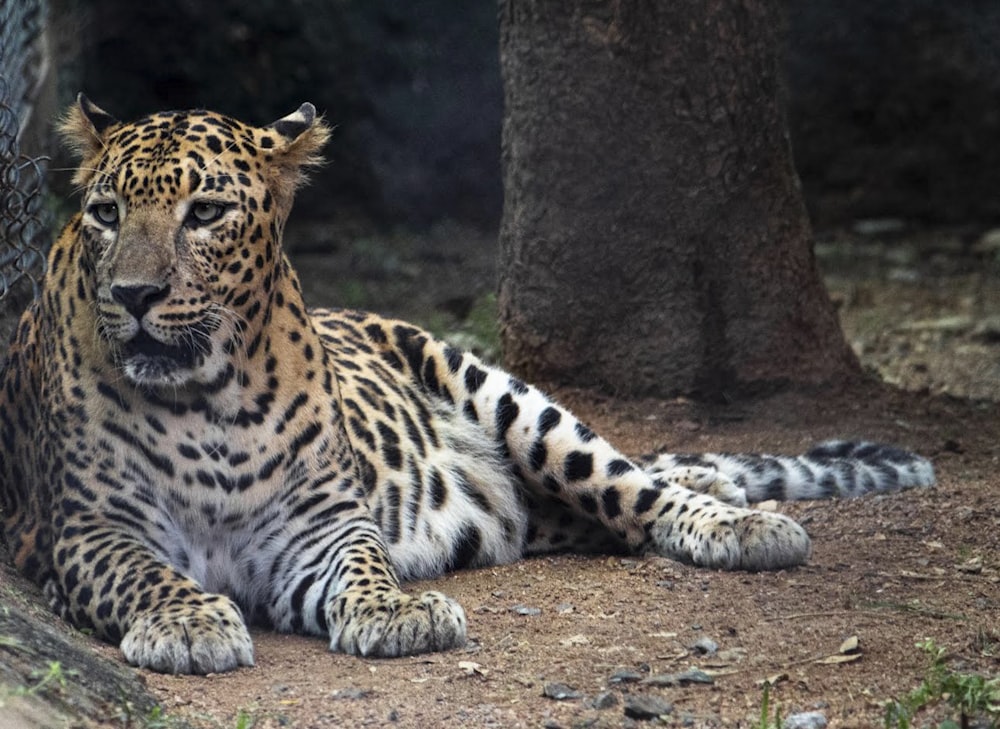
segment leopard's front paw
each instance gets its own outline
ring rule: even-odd
[[[650,547],[656,553],[700,566],[730,570],[739,569],[751,571],[774,570],[800,565],[807,561],[811,552],[810,538],[803,528],[793,520],[780,514],[727,507],[721,504],[709,504],[694,506],[683,514],[673,518],[661,518],[654,523],[649,531]]]
[[[464,645],[466,641],[466,618],[464,610],[457,602],[438,592],[426,592],[419,596],[411,596],[399,591],[381,593],[353,587],[340,594],[327,605],[327,615],[331,638],[330,650],[365,656],[391,657],[446,650]]]
[[[120,647],[127,661],[134,665],[165,673],[184,674],[203,674],[227,671],[241,666],[254,664],[253,645],[239,609],[229,598],[219,595],[202,595],[197,603],[175,604],[141,614],[132,623],[121,642]]]

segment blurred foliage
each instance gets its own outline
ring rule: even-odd
[[[269,123],[311,100],[336,129],[326,154],[329,162],[299,198],[300,215],[404,221],[419,226],[447,216],[485,225],[495,225],[500,211],[499,142],[502,100],[497,53],[496,9],[492,2],[460,3],[436,0],[414,2],[326,0],[218,0],[210,4],[189,0],[163,3],[122,0],[57,0],[53,17],[62,37],[77,33],[79,60],[67,58],[81,88],[99,104],[121,118],[133,118],[153,111],[175,108],[209,108],[257,123]]]
[[[1000,220],[1000,147],[992,142],[1000,135],[1000,3],[988,0],[867,0],[844,3],[840,0],[789,3],[788,74],[790,85],[790,122],[796,162],[814,221],[822,225],[858,218],[894,217],[931,223],[962,223]]]

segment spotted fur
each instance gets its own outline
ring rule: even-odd
[[[744,509],[747,498],[822,496],[931,483],[931,466],[913,455],[866,445],[831,445],[798,460],[733,456],[665,457],[643,469],[534,388],[411,325],[358,311],[305,309],[295,273],[280,248],[281,233],[304,169],[313,163],[329,132],[309,105],[262,129],[210,112],[167,112],[123,125],[81,96],[62,128],[83,159],[75,179],[83,191],[83,205],[52,249],[42,294],[20,320],[0,382],[0,502],[4,536],[18,568],[39,582],[59,614],[117,644],[130,663],[162,671],[206,673],[254,663],[247,623],[328,636],[331,649],[364,655],[392,656],[459,647],[466,639],[463,608],[441,593],[407,594],[400,582],[454,569],[497,564],[556,550],[650,552],[713,568],[760,570],[795,566],[808,559],[811,544],[804,530],[785,516]]]
[[[729,454],[663,454],[641,458],[644,469],[656,478],[683,468],[703,469],[714,478],[730,480],[734,491],[733,500],[743,504],[771,500],[791,500],[857,496],[867,493],[930,485],[935,482],[932,464],[926,459],[895,447],[877,443],[836,440],[820,444],[801,456]]]

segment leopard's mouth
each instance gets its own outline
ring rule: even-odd
[[[175,345],[161,342],[141,328],[133,338],[121,344],[119,351],[119,357],[126,375],[136,383],[153,385],[162,384],[181,384],[188,379],[189,374],[210,349],[208,336],[200,333],[193,333],[185,338],[182,344]]]
[[[188,367],[193,366],[197,353],[193,343],[188,346],[170,345],[155,339],[144,330],[140,329],[138,333],[130,340],[123,344],[122,353],[126,359],[133,359],[137,358],[150,360],[163,359],[171,361],[178,367]]]

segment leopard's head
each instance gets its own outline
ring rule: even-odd
[[[84,191],[78,240],[86,283],[96,299],[99,336],[106,342],[113,361],[129,380],[141,386],[206,386],[232,376],[242,351],[259,335],[282,266],[281,233],[305,167],[315,164],[329,131],[310,104],[265,127],[254,127],[220,114],[203,111],[164,112],[123,124],[81,95],[65,117],[61,129],[69,144],[80,153],[81,162],[73,181]]]

